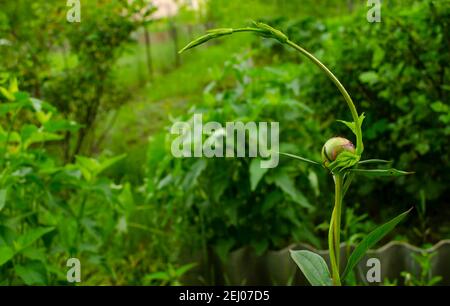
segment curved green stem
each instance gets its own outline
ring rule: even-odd
[[[262,36],[276,39],[283,44],[286,44],[299,52],[305,56],[321,69],[331,80],[336,86],[344,98],[350,110],[354,123],[354,130],[357,140],[356,152],[359,156],[363,152],[362,131],[357,110],[349,94],[345,88],[333,73],[321,62],[313,55],[295,43],[288,39],[286,35],[280,31],[265,24],[255,22],[256,27],[228,28],[221,28],[208,31],[208,33],[192,41],[179,51],[180,53],[204,43],[212,39],[228,35],[239,32],[251,32],[256,33]]]
[[[304,55],[320,68],[331,80],[336,86],[341,93],[345,100],[350,110],[353,120],[355,124],[355,132],[357,140],[357,150],[359,150],[358,154],[361,154],[363,150],[362,136],[362,132],[361,127],[358,123],[359,121],[359,116],[357,112],[356,108],[349,94],[345,88],[333,73],[313,55],[292,41],[289,40],[285,43],[290,46]]]
[[[263,34],[266,32],[264,30],[251,27],[243,27],[241,28],[237,28],[233,29],[233,33],[242,32],[255,32]]]
[[[313,55],[292,41],[289,40],[285,43],[290,46],[304,55],[320,68],[332,81],[336,86],[343,96],[351,112],[353,120],[357,123],[358,118],[358,114],[355,106],[350,96],[345,88],[333,73]]]

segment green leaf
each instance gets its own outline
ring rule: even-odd
[[[4,207],[6,202],[7,190],[6,188],[0,190],[0,212]]]
[[[0,87],[0,94],[4,96],[7,100],[12,101],[16,100],[15,99],[14,95],[5,88],[4,87]]]
[[[18,90],[18,85],[17,78],[13,77],[15,78],[11,78],[8,90],[9,90],[9,92],[13,94],[17,92],[18,92],[19,88]]]
[[[32,244],[44,235],[54,230],[54,227],[39,227],[30,230],[24,234],[18,237],[18,238],[14,243],[16,252],[19,252]]]
[[[19,265],[15,266],[15,272],[23,281],[27,285],[45,285],[47,282],[46,271],[45,267],[42,263],[35,261],[23,265]]]
[[[232,34],[234,30],[230,28],[220,28],[216,29],[208,30],[207,34],[203,35],[187,44],[186,46],[179,51],[180,54],[189,49],[193,48],[206,42],[212,39],[220,37],[226,35]]]
[[[308,179],[311,186],[314,192],[315,197],[320,195],[319,183],[319,180],[317,175],[315,171],[310,170],[308,174]]]
[[[377,163],[392,163],[392,161],[379,159],[369,159],[367,160],[363,160],[358,162],[358,164],[362,164]]]
[[[83,126],[73,121],[67,120],[59,119],[57,120],[52,120],[48,121],[43,124],[44,128],[47,132],[57,132],[66,131],[75,132],[80,129]]]
[[[153,272],[155,273],[151,273],[144,276],[144,278],[146,281],[157,280],[169,281],[170,279],[170,277],[168,273],[166,272]]]
[[[290,178],[286,172],[278,172],[274,178],[274,183],[285,193],[289,195],[292,199],[292,200],[305,208],[312,210],[314,208],[309,202],[305,196],[295,187],[294,181]]]
[[[365,118],[365,114],[364,113],[360,113],[362,114],[358,117],[358,121],[357,124],[359,125],[355,125],[355,122],[351,122],[340,120],[336,120],[341,123],[342,123],[348,127],[357,137],[356,151],[356,155],[360,156],[364,150],[364,147],[362,139],[362,134],[359,138],[356,132],[357,131],[356,127],[359,127],[359,130],[361,130],[362,124]]]
[[[63,139],[64,137],[61,135],[53,133],[41,131],[36,131],[28,137],[24,143],[24,148],[28,148],[31,144],[44,142],[49,141],[54,141]]]
[[[259,29],[263,30],[266,34],[266,35],[275,39],[276,39],[282,43],[286,43],[288,41],[288,37],[285,34],[278,30],[264,23],[254,21],[253,24]]]
[[[193,164],[191,166],[189,170],[186,174],[182,182],[181,186],[186,190],[191,188],[197,184],[200,177],[203,172],[207,167],[207,161],[204,159],[199,159]]]
[[[364,72],[359,75],[359,80],[364,83],[367,83],[371,85],[377,83],[379,79],[379,77],[377,73],[373,71],[366,71],[368,72]]]
[[[353,269],[363,257],[367,251],[372,247],[379,241],[387,234],[394,229],[397,224],[403,220],[406,216],[412,209],[412,208],[407,211],[399,215],[388,222],[382,225],[367,235],[355,249],[350,256],[346,267],[341,277],[343,281],[346,277]]]
[[[336,121],[345,125],[356,135],[355,125],[354,122],[352,122],[341,120],[336,120]]]
[[[291,250],[290,253],[294,261],[298,266],[312,286],[331,286],[332,282],[329,270],[325,261],[321,256],[312,252],[306,250],[302,250],[298,251]]]
[[[102,161],[101,162],[94,158],[87,157],[78,155],[76,157],[76,162],[80,169],[85,179],[89,181],[98,175],[103,171],[119,161],[126,157],[126,154],[122,154]]]
[[[448,113],[450,111],[450,107],[446,104],[443,103],[439,101],[437,102],[435,102],[430,105],[433,111],[437,112]]]
[[[341,120],[336,120],[336,121],[341,123],[347,126],[353,133],[353,134],[357,135],[356,133],[356,129],[355,124],[356,123],[352,122]],[[359,116],[358,123],[361,128],[363,122],[365,118],[365,114],[363,113]]]
[[[356,164],[358,163],[360,156],[356,154],[346,151],[342,152],[341,152],[333,162],[329,164],[328,168],[334,173],[337,172],[341,172],[341,171],[352,167]]]
[[[298,159],[302,161],[310,163],[316,165],[320,165],[320,163],[303,157],[288,153],[278,152],[279,154],[287,156],[293,158]]]
[[[185,265],[184,265],[178,268],[177,268],[175,272],[178,277],[180,277],[182,276],[190,270],[197,266],[197,263],[190,263]]]
[[[264,175],[268,170],[270,168],[261,168],[260,165],[261,160],[259,159],[252,159],[250,166],[249,172],[250,176],[251,189],[253,192],[256,188],[259,182]]]
[[[102,161],[99,167],[96,172],[96,176],[97,175],[106,169],[112,166],[112,165],[125,158],[127,154],[122,154]]]
[[[85,181],[91,181],[91,180],[100,166],[100,164],[96,159],[77,155],[76,158],[76,164],[79,166],[84,178],[87,180]]]
[[[396,176],[400,176],[412,174],[415,172],[408,172],[399,170],[392,168],[388,169],[350,169],[351,172],[355,174],[359,174],[364,175],[370,177],[377,177]]]
[[[7,246],[0,246],[0,267],[14,257],[14,253],[13,249]]]

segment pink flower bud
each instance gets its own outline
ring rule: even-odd
[[[355,148],[351,141],[345,138],[341,137],[333,137],[326,141],[322,149],[321,153],[323,162],[326,167],[332,162],[336,160],[337,156],[342,152],[347,151],[355,154]]]

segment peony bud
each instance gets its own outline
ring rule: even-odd
[[[342,152],[346,151],[351,153],[355,153],[355,148],[351,141],[345,138],[341,137],[333,137],[326,141],[322,149],[322,160],[325,167],[327,167],[331,162],[335,161],[338,155]]]

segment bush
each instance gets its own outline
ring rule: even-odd
[[[113,271],[118,264],[127,241],[124,237],[127,227],[127,221],[135,208],[129,185],[118,186],[102,175],[102,171],[123,157],[103,158],[99,160],[78,155],[74,163],[64,164],[51,152],[52,145],[60,143],[66,131],[75,131],[81,127],[77,123],[63,119],[55,107],[43,101],[30,97],[28,93],[19,91],[15,80],[4,75],[0,82],[0,165],[2,170],[0,176],[0,285],[23,284],[31,285],[66,284],[65,263],[71,257],[79,258],[83,265],[83,274],[88,283],[96,283],[96,279],[88,277],[93,273],[112,283],[117,281]]]

